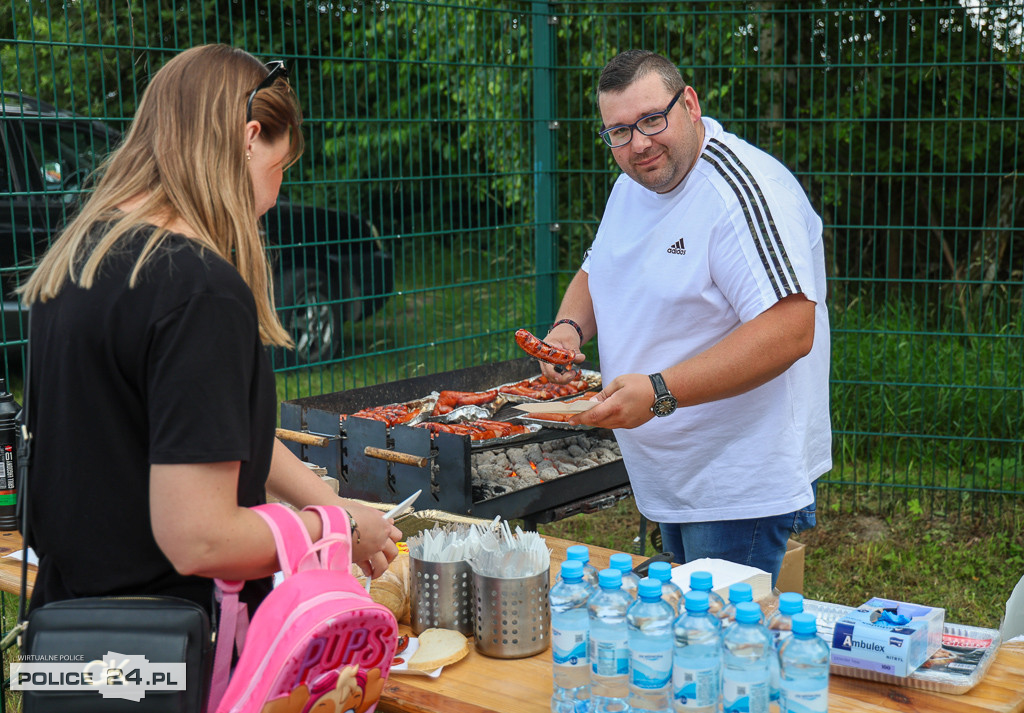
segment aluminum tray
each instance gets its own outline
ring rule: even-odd
[[[928,661],[907,677],[900,677],[854,667],[834,664],[829,667],[832,674],[957,695],[967,693],[985,676],[995,657],[1001,641],[999,631],[956,624],[946,622],[943,629],[943,645]],[[831,603],[804,599],[804,611],[817,617],[818,634],[830,644],[835,623],[855,608]]]
[[[512,394],[506,394],[500,393],[501,387],[510,386],[519,383],[519,381],[509,382],[500,385],[496,387],[499,391],[499,397],[504,397],[507,403],[546,403],[575,398],[585,393],[602,389],[601,375],[599,371],[584,369],[579,369],[580,378],[587,382],[588,386],[584,391],[571,394],[565,396],[548,399],[537,399],[529,397]]]

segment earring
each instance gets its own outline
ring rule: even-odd
[[[251,160],[251,153],[247,151],[245,156],[247,162]]]

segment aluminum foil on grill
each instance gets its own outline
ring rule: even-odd
[[[506,383],[498,386],[499,396],[503,396],[511,403],[534,403],[555,401],[573,398],[589,391],[595,391],[600,389],[602,385],[600,372],[583,369],[578,370],[580,380],[584,381],[587,385],[585,389],[567,394],[548,398],[536,398],[524,395],[508,393],[503,393],[501,389],[514,386],[540,378],[540,374],[534,377]]]
[[[388,427],[399,425],[405,425],[412,426],[423,421],[432,409],[439,395],[435,392],[426,397],[406,402],[388,404],[366,408],[349,414],[340,414],[340,421],[343,425],[346,419],[352,417],[381,421]]]
[[[457,407],[446,414],[430,418],[430,420],[442,423],[458,423],[480,419],[488,419],[494,411],[482,405],[467,405]]]

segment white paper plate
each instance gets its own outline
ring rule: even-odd
[[[407,662],[418,648],[418,638],[410,636],[408,645],[404,651],[399,654],[395,657],[402,659],[402,663],[398,664],[393,663],[390,672],[396,674],[416,675],[434,678],[438,678],[443,670],[443,666],[431,671],[426,671],[410,669]]]

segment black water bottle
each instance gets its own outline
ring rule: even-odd
[[[0,377],[0,530],[17,530],[19,526],[16,510],[17,500],[16,475],[17,469],[17,437],[18,427],[17,416],[20,411],[20,406],[14,399],[13,394],[6,391],[6,381]]]

